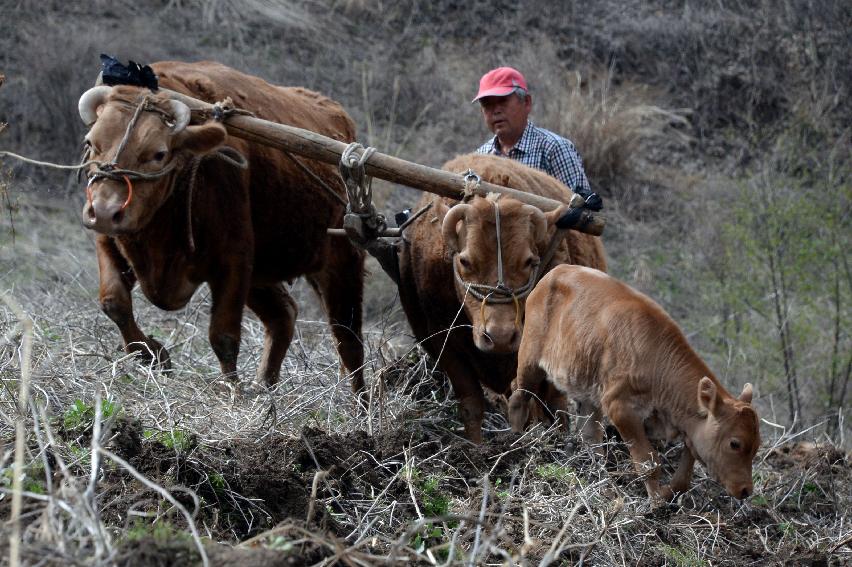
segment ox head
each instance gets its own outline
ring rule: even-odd
[[[109,235],[131,234],[145,227],[172,192],[174,178],[190,156],[209,153],[222,145],[226,137],[225,129],[218,122],[189,127],[190,109],[183,103],[162,96],[148,95],[150,102],[140,114],[132,129],[128,127],[146,92],[142,89],[125,86],[110,87],[101,85],[92,88],[81,96],[78,107],[81,118],[90,129],[85,138],[86,159],[104,163],[114,161],[112,168],[131,171],[140,175],[106,177],[94,175],[87,189],[88,198],[82,214],[84,227]],[[95,174],[96,168],[93,164],[88,174]]]
[[[747,383],[738,399],[719,391],[720,387],[708,377],[703,377],[699,383],[697,392],[699,412],[702,420],[694,431],[688,436],[687,443],[694,456],[702,462],[714,478],[723,485],[730,495],[741,499],[746,498],[753,493],[752,462],[761,442],[757,415],[751,404],[752,396],[752,385]]]
[[[486,198],[476,197],[468,204],[457,204],[449,210],[443,220],[442,231],[445,246],[452,257],[456,293],[472,323],[474,343],[481,351],[491,353],[517,353],[521,337],[526,296],[535,284],[540,258],[548,243],[548,225],[556,221],[555,213],[546,214],[534,207],[510,198],[497,198],[493,195]],[[499,222],[500,260],[502,260],[502,275],[498,267],[498,242],[497,217],[499,208]]]

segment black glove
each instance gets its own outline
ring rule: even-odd
[[[563,215],[559,217],[555,223],[556,227],[560,229],[567,229],[576,225],[581,218],[584,208],[581,207],[568,208]]]
[[[586,208],[592,211],[598,211],[602,210],[603,206],[603,202],[601,197],[593,192],[583,196],[585,199],[585,204],[584,208]]]
[[[587,191],[576,192],[585,198],[585,204],[581,207],[577,207],[569,208],[555,223],[558,228],[563,229],[570,228],[576,225],[580,220],[584,211],[588,209],[596,212],[602,210],[603,206],[603,202],[601,197],[595,193]]]

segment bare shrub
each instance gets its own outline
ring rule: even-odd
[[[550,87],[550,98],[543,101],[544,111],[543,123],[552,124],[554,129],[572,140],[580,152],[587,174],[594,183],[605,190],[620,178],[635,176],[641,165],[653,157],[653,147],[688,143],[689,137],[682,131],[687,124],[688,109],[669,110],[652,103],[653,97],[646,86],[623,83],[615,85],[611,71],[592,73],[585,77],[579,72],[563,75],[556,88]]]

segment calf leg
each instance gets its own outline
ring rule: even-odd
[[[124,349],[128,353],[137,353],[141,356],[151,358],[164,369],[171,369],[171,364],[169,354],[162,344],[152,338],[145,335],[138,326],[134,317],[130,292],[135,282],[135,277],[126,260],[121,255],[111,238],[104,235],[98,235],[96,239],[96,248],[99,270],[99,301],[102,310],[118,327],[122,336]]]
[[[682,452],[678,467],[673,476],[670,484],[671,490],[675,493],[685,492],[689,487],[691,481],[695,459],[690,449],[685,445]]]
[[[566,395],[557,388],[549,381],[546,380],[542,382],[541,395],[550,414],[559,422],[559,426],[562,431],[567,434],[569,430],[568,405],[568,399]]]
[[[276,284],[268,287],[252,288],[249,293],[247,305],[261,320],[265,328],[265,334],[263,355],[257,371],[257,382],[270,386],[274,385],[278,380],[281,366],[293,336],[298,309],[296,303],[289,294],[283,284]]]
[[[331,247],[331,257],[322,271],[308,276],[307,279],[322,300],[336,344],[337,351],[346,370],[351,373],[351,386],[354,393],[361,393],[365,387],[363,375],[364,355],[362,336],[363,264],[363,254],[358,251],[348,242],[340,242]]]
[[[623,402],[622,395],[626,392],[622,391],[610,391],[605,393],[602,402],[608,416],[624,440],[628,444],[634,466],[640,475],[645,475],[645,484],[648,495],[653,499],[659,498],[665,500],[671,497],[671,489],[667,487],[661,488],[659,484],[660,471],[659,466],[660,462],[659,457],[647,438],[644,427],[643,419],[630,408],[630,399],[626,398]]]
[[[519,363],[516,384],[517,388],[512,394],[509,401],[509,422],[514,432],[519,433],[524,430],[530,413],[530,404],[533,392],[538,392],[546,378],[546,374],[537,363],[529,362],[519,357]]]
[[[580,430],[581,435],[584,442],[591,445],[596,445],[596,452],[602,453],[599,446],[603,440],[602,413],[600,408],[597,404],[590,400],[580,400],[578,406],[578,413],[585,418]]]

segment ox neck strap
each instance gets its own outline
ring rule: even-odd
[[[453,268],[455,279],[472,295],[484,303],[505,303],[514,302],[517,306],[518,299],[526,297],[532,290],[537,280],[539,269],[539,264],[534,267],[527,282],[522,287],[515,289],[506,285],[504,278],[504,270],[502,252],[502,239],[501,232],[500,211],[498,203],[494,200],[495,214],[495,221],[497,252],[497,285],[492,285],[465,281],[461,276],[454,261]]]
[[[510,289],[505,286],[503,268],[502,249],[501,238],[500,215],[499,204],[494,200],[495,216],[495,220],[497,256],[497,289]]]

